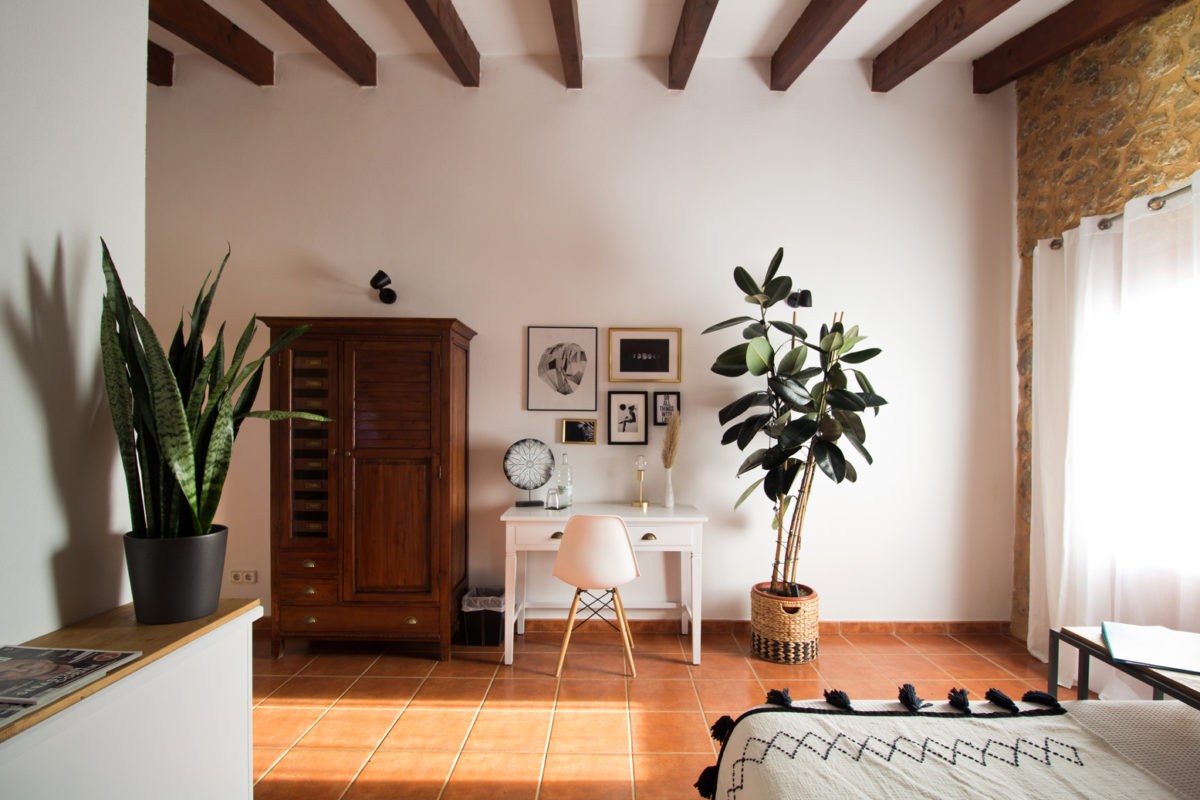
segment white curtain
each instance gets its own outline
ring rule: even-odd
[[[1038,244],[1033,263],[1032,479],[1029,649],[1045,660],[1050,628],[1097,625],[1107,620],[1200,631],[1200,197],[1189,190],[1169,199],[1159,211],[1148,208],[1148,197],[1131,201],[1108,231],[1099,229],[1100,217],[1084,218],[1079,228],[1063,233],[1061,249],[1054,249],[1048,240]],[[1091,686],[1105,697],[1131,697],[1142,692],[1104,669],[1094,672]],[[1075,676],[1074,650],[1064,648],[1059,683],[1072,686]]]

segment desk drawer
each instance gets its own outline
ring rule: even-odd
[[[643,547],[678,547],[689,546],[694,542],[695,526],[674,524],[639,524],[628,527],[635,549]],[[516,525],[514,535],[515,543],[519,546],[555,544],[560,537],[554,535],[563,531],[566,523],[529,523]]]

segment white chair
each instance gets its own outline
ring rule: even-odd
[[[640,574],[629,532],[623,520],[616,516],[579,516],[569,517],[556,557],[553,575],[576,588],[561,646],[556,675],[561,675],[582,592],[588,594],[583,603],[590,614],[584,621],[600,614],[603,609],[610,607],[615,611],[630,676],[636,676],[632,655],[632,643],[627,620],[617,587],[637,578]]]

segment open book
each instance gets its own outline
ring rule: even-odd
[[[1111,622],[1102,622],[1102,636],[1111,656],[1114,660],[1141,666],[1200,674],[1200,633],[1173,630],[1162,626],[1142,626]]]
[[[141,651],[111,651],[15,646],[0,646],[0,724],[6,724],[41,705],[51,702],[141,656]]]

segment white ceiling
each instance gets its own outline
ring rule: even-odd
[[[578,0],[583,57],[619,57],[668,56],[684,0]],[[548,0],[454,0],[454,6],[482,56],[558,55]],[[769,58],[810,0],[720,0],[700,52],[700,58]],[[939,0],[868,0],[819,57],[834,60],[872,59],[937,4]],[[332,4],[378,55],[433,53],[436,49],[403,0],[330,0]],[[972,61],[1067,4],[1071,0],[1020,0],[983,28],[943,55],[941,61]],[[316,50],[260,0],[206,0],[212,6],[277,54],[310,53]],[[149,38],[177,54],[197,53],[195,49],[152,23]]]

